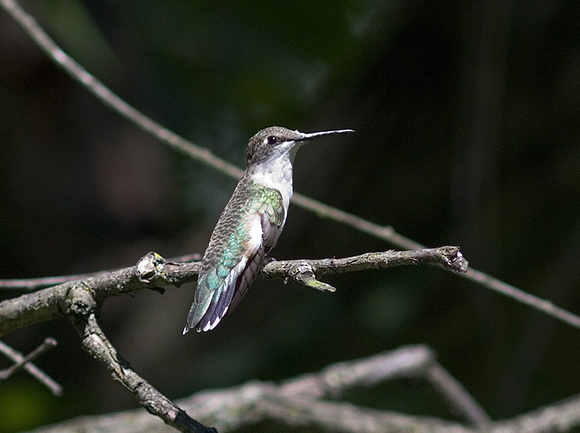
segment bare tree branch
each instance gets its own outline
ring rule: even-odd
[[[26,364],[31,361],[37,358],[44,353],[53,348],[57,346],[57,341],[52,338],[46,338],[43,343],[27,355],[18,360],[10,367],[0,371],[0,380],[4,380],[8,378],[23,369]],[[6,351],[6,345],[0,345],[0,350],[10,357],[10,352]]]
[[[490,423],[491,419],[485,411],[467,391],[462,384],[458,381],[445,369],[439,364],[435,364],[430,365],[426,373],[426,377],[436,390],[446,397],[449,402],[456,411],[461,414],[474,425],[486,425]]]
[[[56,396],[62,396],[62,387],[30,361],[37,358],[47,351],[57,346],[56,340],[52,338],[47,338],[37,348],[25,356],[11,347],[0,341],[0,352],[16,363],[10,367],[0,371],[0,381],[6,379],[23,369],[33,376],[44,385]]]
[[[435,248],[427,248],[419,250],[374,252],[346,258],[339,258],[296,260],[289,260],[281,262],[272,262],[264,269],[263,274],[268,277],[278,277],[282,275],[289,275],[295,272],[295,268],[306,265],[316,274],[320,276],[331,275],[364,270],[386,268],[405,265],[428,264],[437,264],[458,273],[467,272],[468,262],[464,258],[458,247],[450,246]]]
[[[98,305],[81,286],[77,286],[76,291],[83,291],[77,295],[83,300],[76,300],[84,306],[81,310],[77,309],[75,314],[69,315],[69,319],[81,337],[83,349],[108,369],[114,380],[118,382],[131,392],[140,404],[151,414],[158,416],[168,425],[182,432],[195,433],[218,433],[215,429],[206,427],[188,416],[185,411],[181,409],[174,403],[158,391],[134,371],[129,364],[121,357],[105,335],[98,324],[95,314]]]
[[[494,291],[517,301],[545,314],[579,329],[580,329],[580,317],[552,303],[551,301],[539,298],[483,272],[470,268],[463,276],[469,280],[477,282],[484,287]]]
[[[199,262],[177,263],[168,261],[158,254],[151,252],[140,259],[136,266],[96,274],[83,280],[68,282],[0,302],[0,335],[44,321],[65,317],[71,312],[76,313],[84,308],[86,304],[84,298],[77,299],[79,294],[87,294],[101,304],[106,298],[143,289],[157,289],[173,285],[179,286],[195,279],[199,268]],[[383,268],[391,266],[414,265],[421,263],[441,263],[460,272],[464,272],[468,263],[462,256],[457,247],[441,247],[437,248],[413,251],[390,251],[379,253],[369,253],[359,256],[340,259],[274,261],[267,264],[261,273],[268,278],[280,278],[320,289],[335,290],[330,286],[315,279],[317,274],[324,274]]]
[[[176,284],[194,277],[198,267],[197,263],[178,265],[169,263],[155,253],[150,253],[141,259],[136,266],[105,273],[84,280],[67,283],[0,302],[0,332],[4,333],[30,324],[61,317],[67,317],[81,337],[83,348],[110,371],[113,379],[121,383],[147,411],[159,417],[167,424],[183,432],[194,433],[210,433],[215,431],[190,418],[187,414],[140,377],[120,356],[99,327],[96,317],[103,301],[108,297],[144,288],[154,288],[157,283],[165,285]],[[172,272],[173,267],[179,268],[178,272]]]
[[[17,1],[11,0],[0,0],[0,5],[17,23],[46,55],[60,67],[106,105],[144,131],[150,134],[168,146],[231,177],[240,178],[242,170],[218,157],[208,150],[194,144],[154,121],[119,97],[62,50],[42,28],[33,17],[21,8]],[[398,233],[390,226],[382,226],[295,192],[292,199],[293,203],[321,217],[335,221],[404,249],[423,249],[423,245]],[[472,268],[462,275],[469,280],[527,305],[547,315],[580,329],[580,317],[543,299],[534,296],[491,276]]]

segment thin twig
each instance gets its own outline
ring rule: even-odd
[[[0,371],[0,380],[5,379],[14,374],[22,368],[34,377],[45,386],[56,396],[61,396],[63,391],[62,387],[34,364],[30,361],[36,358],[47,351],[56,346],[57,342],[52,338],[46,338],[42,344],[29,354],[25,356],[11,347],[0,341],[0,351],[6,356],[16,363],[12,366],[4,370]]]
[[[336,289],[328,284],[320,281],[317,278],[322,276],[374,269],[380,269],[398,266],[426,264],[432,264],[442,266],[455,272],[465,273],[468,267],[468,263],[460,252],[458,247],[447,246],[443,247],[418,250],[374,252],[344,258],[308,259],[277,261],[272,261],[265,266],[260,276],[264,278],[283,278],[318,290],[334,292]]]
[[[554,304],[550,301],[537,297],[498,279],[490,275],[472,268],[460,276],[462,276],[467,279],[478,283],[482,286],[515,300],[530,307],[579,329],[580,329],[580,317]]]
[[[482,426],[488,424],[492,421],[488,414],[468,392],[463,385],[444,368],[439,363],[435,362],[426,370],[426,377],[436,390],[438,390],[450,403],[454,409],[470,422],[477,426]]]
[[[94,95],[105,104],[143,130],[151,134],[162,142],[174,149],[185,154],[198,161],[208,165],[229,176],[239,178],[242,173],[241,169],[216,156],[208,150],[194,144],[154,121],[124,101],[62,50],[39,25],[34,18],[23,10],[15,0],[0,0],[0,5],[22,28],[45,54]],[[293,203],[321,217],[333,220],[402,248],[420,249],[425,246],[396,232],[389,226],[382,226],[297,193],[293,198]],[[580,317],[541,298],[529,294],[480,271],[473,269],[463,275],[466,279],[523,303],[552,317],[580,329]]]
[[[331,275],[373,269],[383,269],[397,266],[427,264],[433,264],[442,266],[456,272],[463,273],[467,271],[468,263],[460,252],[459,247],[451,246],[445,246],[436,248],[427,248],[418,250],[373,252],[363,254],[344,258],[311,259],[305,260],[290,260],[284,261],[281,267],[287,269],[301,263],[307,263],[318,276]],[[272,262],[268,270],[277,268],[276,262]]]
[[[5,290],[18,290],[29,291],[36,290],[40,288],[53,286],[64,283],[77,280],[85,279],[103,272],[100,272],[60,276],[42,277],[25,279],[27,278],[19,279],[4,279],[0,280],[0,289]]]
[[[122,99],[68,55],[59,47],[51,37],[47,34],[33,17],[21,8],[17,1],[11,0],[0,0],[0,4],[6,11],[20,26],[44,53],[60,67],[107,106],[130,121],[139,128],[151,134],[172,148],[196,160],[215,168],[221,172],[238,179],[244,171],[216,156],[207,149],[194,144],[154,121]]]
[[[37,358],[49,350],[57,346],[57,341],[53,338],[46,338],[38,347],[11,366],[5,369],[0,371],[0,380],[4,380],[15,374],[24,368],[27,363]]]

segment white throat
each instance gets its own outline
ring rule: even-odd
[[[291,156],[286,152],[272,160],[254,166],[249,173],[255,181],[267,187],[278,190],[282,196],[285,209],[288,209],[290,199],[293,193],[292,165]]]

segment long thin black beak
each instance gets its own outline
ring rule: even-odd
[[[354,130],[350,129],[342,129],[340,130],[336,130],[324,131],[309,133],[303,133],[299,131],[297,131],[301,136],[297,141],[305,141],[313,139],[318,137],[330,135],[348,133],[355,132]]]

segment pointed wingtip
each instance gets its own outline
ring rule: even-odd
[[[191,328],[186,325],[183,329],[182,334],[183,335],[187,334],[192,328]],[[200,329],[199,327],[195,327],[195,328],[198,333],[205,332],[209,331],[211,329]]]

